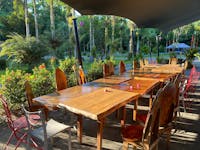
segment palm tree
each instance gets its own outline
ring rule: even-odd
[[[49,4],[50,8],[50,24],[51,32],[52,40],[56,39],[55,38],[55,23],[54,10],[53,8],[54,6],[53,0],[50,0]]]

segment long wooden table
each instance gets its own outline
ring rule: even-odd
[[[77,133],[80,144],[82,141],[82,116],[84,116],[97,121],[98,122],[97,141],[97,149],[101,150],[102,144],[102,138],[103,126],[105,118],[110,114],[121,107],[124,107],[128,103],[139,97],[138,93],[127,92],[125,91],[114,89],[109,88],[109,86],[115,85],[128,80],[131,78],[114,76],[110,78],[105,78],[99,79],[81,86],[76,86],[50,94],[39,97],[32,99],[40,103],[48,106],[53,107],[57,106],[64,107],[70,111],[78,115],[78,122],[77,120],[78,129]],[[121,123],[124,123],[124,119],[123,117]]]
[[[106,117],[113,112],[122,107],[125,108],[125,105],[130,102],[135,100],[134,119],[136,118],[136,114],[137,108],[138,97],[148,92],[154,88],[158,84],[160,80],[158,78],[157,80],[150,78],[144,78],[133,76],[129,72],[119,76],[115,75],[104,78],[99,79],[81,86],[76,86],[50,94],[49,94],[32,99],[50,107],[61,106],[59,107],[64,107],[70,111],[78,115],[78,122],[77,120],[78,129],[77,133],[80,144],[82,141],[82,116],[84,116],[97,121],[98,125],[97,138],[97,149],[100,150],[102,146],[102,139],[103,125]],[[124,114],[121,123],[124,123],[125,116]]]

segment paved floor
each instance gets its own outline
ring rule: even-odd
[[[187,113],[184,113],[182,108],[181,110],[181,114],[177,122],[177,131],[173,130],[170,142],[169,149],[172,150],[196,150],[200,149],[200,81],[196,87],[195,93],[191,93],[191,97],[188,101],[188,106],[191,106],[187,109]],[[122,142],[119,122],[115,117],[114,113],[113,115],[109,117],[105,126],[103,134],[103,150],[118,150],[122,149]],[[79,144],[76,138],[76,132],[77,131],[73,130],[72,137],[72,150],[95,150],[96,140],[96,122],[86,118],[84,118],[83,135],[83,144]],[[68,137],[66,132],[57,135],[54,139],[53,150],[63,150],[67,149],[67,141]],[[10,132],[6,124],[2,123],[0,125],[0,150],[2,149],[10,134]],[[52,113],[51,116],[56,119],[60,121],[64,121],[66,123],[73,125],[77,117],[69,112],[67,116],[63,116],[61,111],[58,115]],[[159,150],[166,149],[166,144],[164,140],[159,141]],[[131,110],[127,110],[129,115],[127,118],[128,123],[132,123],[131,121]],[[10,150],[14,149],[15,142],[13,139],[8,149]],[[17,150],[24,150],[26,146],[22,145]]]

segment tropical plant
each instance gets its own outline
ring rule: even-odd
[[[198,49],[192,48],[194,49],[187,50],[185,53],[186,60],[188,60],[188,62],[193,63],[191,62],[195,59],[195,55],[198,53]]]
[[[34,64],[41,62],[43,57],[47,54],[48,51],[41,41],[37,41],[35,37],[31,37],[25,38],[22,36],[16,33],[13,34],[8,36],[9,38],[2,44],[1,45],[2,49],[0,53],[0,56],[8,56],[8,59],[10,59],[16,63],[25,64],[27,64],[31,66]]]
[[[99,78],[103,77],[102,63],[101,60],[97,60],[95,59],[93,63],[91,65],[88,71],[87,76],[88,77],[88,81],[92,81]]]
[[[26,74],[26,73],[20,70],[12,71],[7,69],[4,75],[1,76],[1,81],[2,89],[1,87],[0,91],[6,98],[9,102],[10,103],[14,105],[21,104],[25,102],[26,101],[25,92],[24,84],[26,80],[28,80],[30,76],[30,74]]]
[[[55,81],[54,76],[51,72],[47,70],[44,64],[42,64],[38,67],[35,67],[33,70],[33,74],[30,79],[30,81],[32,86],[33,92],[35,97],[51,93],[55,91]]]

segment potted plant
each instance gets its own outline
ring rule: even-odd
[[[185,56],[187,61],[188,61],[188,68],[192,68],[193,64],[192,66],[192,63],[194,60],[196,56],[194,56],[198,53],[198,49],[194,48],[191,49],[185,52]]]

